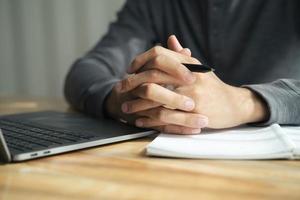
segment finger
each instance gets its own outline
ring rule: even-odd
[[[128,70],[128,73],[133,73],[140,69],[143,66],[148,62],[159,55],[165,55],[171,57],[176,60],[180,63],[188,63],[199,64],[200,62],[195,58],[178,53],[168,49],[164,48],[160,46],[156,46],[151,49],[137,56],[133,61],[131,65]]]
[[[179,94],[178,94],[159,85],[152,83],[146,83],[137,88],[131,92],[133,94],[141,98],[151,100],[173,108],[182,110],[186,111],[190,111],[194,109],[195,105],[194,100],[186,96]]]
[[[162,104],[157,102],[151,101],[153,100],[141,99],[135,99],[137,100],[128,101],[123,103],[121,107],[122,111],[125,113],[133,113],[149,109],[161,106]]]
[[[116,88],[122,93],[127,92],[145,83],[149,83],[166,84],[171,84],[175,86],[185,84],[181,81],[159,70],[148,70],[137,74],[128,76],[127,78],[118,83],[117,84]]]
[[[161,126],[167,125],[166,123],[159,121],[154,120],[150,118],[145,118],[146,117],[142,118],[138,118],[135,122],[135,125],[139,127],[148,128],[152,127]]]
[[[163,126],[151,127],[154,129],[164,133],[175,134],[197,134],[201,133],[201,129],[195,128],[197,129],[186,127],[175,125],[165,125],[167,126]]]
[[[195,75],[186,67],[184,65],[170,57],[166,55],[160,55],[151,60],[138,70],[137,73],[153,69],[157,69],[162,71],[168,74],[177,79],[181,79],[183,83],[193,84],[196,79]]]
[[[191,56],[191,52],[190,49],[187,48],[183,48],[182,46],[175,35],[171,35],[168,39],[167,43],[168,49],[169,49],[173,51],[178,52],[182,54],[187,56]]]
[[[183,50],[183,48],[179,42],[176,36],[175,35],[171,35],[168,39],[167,41],[167,45],[168,49],[173,50],[171,51],[179,52]]]
[[[207,126],[208,124],[208,119],[207,117],[197,113],[181,112],[183,111],[173,110],[167,109],[163,107],[160,107],[156,108],[143,111],[137,113],[137,115],[142,116],[148,117],[154,120],[164,122],[164,123],[178,125],[186,127],[195,128],[203,128]]]

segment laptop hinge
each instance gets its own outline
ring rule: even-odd
[[[5,140],[1,130],[1,127],[0,130],[0,161],[4,162],[6,163],[11,162],[11,156]]]

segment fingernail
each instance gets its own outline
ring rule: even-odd
[[[195,105],[194,101],[192,100],[188,100],[184,102],[184,105],[185,109],[190,110],[194,109]]]
[[[204,127],[208,125],[208,119],[201,117],[200,118],[196,118],[194,122],[194,125],[199,127],[200,128]]]
[[[121,107],[122,111],[126,113],[129,111],[128,105],[125,103],[123,103]]]
[[[141,120],[136,120],[136,123],[135,123],[137,127],[143,127],[144,124],[143,123]]]

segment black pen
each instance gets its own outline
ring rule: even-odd
[[[202,73],[211,72],[215,71],[215,69],[210,67],[206,65],[199,64],[195,64],[181,63],[185,66],[191,71],[194,72],[198,72]]]

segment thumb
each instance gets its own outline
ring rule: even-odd
[[[191,56],[191,52],[190,49],[186,48],[183,48],[181,44],[179,42],[176,36],[175,35],[171,35],[168,39],[167,44],[168,49],[169,49],[176,52],[180,53],[187,56]]]

